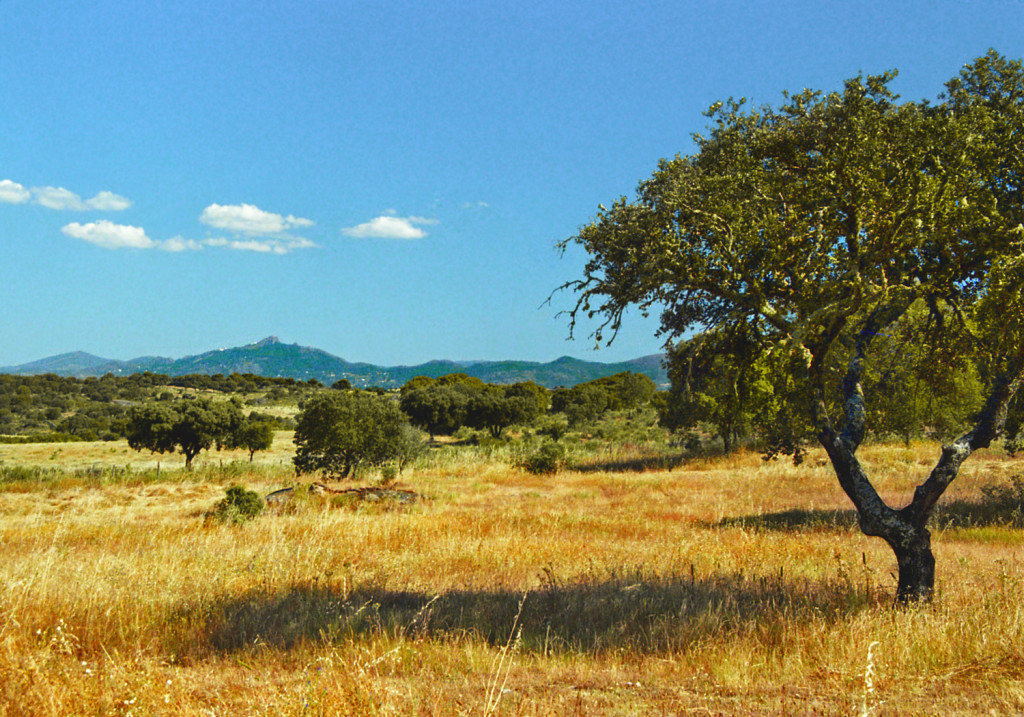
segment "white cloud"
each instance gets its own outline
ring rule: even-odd
[[[382,215],[371,220],[355,226],[342,229],[342,233],[348,236],[358,238],[376,238],[413,240],[425,237],[427,232],[415,225],[433,225],[439,222],[435,219],[413,216],[406,218],[387,215]]]
[[[23,203],[28,201],[31,197],[31,193],[22,185],[11,180],[5,179],[0,182],[0,202],[11,203]]]
[[[48,208],[58,210],[72,210],[81,211],[89,209],[88,205],[75,193],[62,187],[33,187],[34,202]]]
[[[316,247],[315,243],[307,239],[295,237],[267,239],[259,238],[230,240],[220,239],[208,239],[205,243],[212,246],[221,246],[232,250],[251,251],[262,253],[286,254],[295,250]]]
[[[159,249],[169,252],[198,251],[208,247],[279,255],[317,246],[309,239],[288,234],[285,229],[312,226],[313,221],[292,216],[284,216],[263,211],[252,205],[225,206],[213,204],[205,209],[200,220],[209,225],[232,231],[236,237],[211,237],[204,239],[190,239],[179,235],[163,241],[151,239],[141,227],[116,224],[105,220],[86,224],[72,223],[63,227],[62,232],[67,236],[89,242],[108,249],[134,248],[139,249]],[[38,201],[54,208],[78,208],[82,206],[115,209],[130,205],[129,200],[109,192],[102,192],[86,203],[66,189],[47,187],[45,192],[36,195]],[[16,189],[0,185],[0,191]]]
[[[439,223],[439,220],[431,218],[422,217],[416,216],[410,216],[407,220],[413,223],[429,225],[435,225]]]
[[[118,211],[126,209],[132,205],[131,200],[109,191],[102,191],[90,199],[84,200],[77,194],[65,188],[48,186],[27,189],[22,185],[11,180],[0,180],[0,201],[10,203],[24,203],[30,200],[37,204],[56,210],[64,210],[85,211],[89,210]]]
[[[233,250],[250,251],[265,253],[274,252],[276,247],[272,242],[256,240],[234,240],[227,243],[226,247]],[[275,253],[286,253],[283,249]]]
[[[305,238],[295,237],[261,238],[232,239],[221,237],[217,237],[200,240],[185,239],[179,236],[160,243],[160,248],[169,251],[199,250],[205,247],[221,248],[239,251],[250,251],[260,253],[286,254],[298,249],[312,248],[318,246],[313,242]]]
[[[314,221],[290,215],[286,216],[262,210],[251,204],[229,205],[210,204],[201,214],[200,221],[210,226],[239,234],[262,236],[272,236],[281,234],[290,229],[314,226]]]
[[[63,227],[62,231],[65,235],[86,241],[108,249],[130,248],[147,249],[155,247],[159,244],[148,237],[142,228],[128,225],[119,225],[106,220],[85,224],[71,223]]]
[[[45,186],[47,187],[36,187],[31,190],[34,202],[51,209],[60,210],[86,211],[90,210],[119,211],[126,209],[132,205],[131,200],[108,191],[102,191],[92,198],[84,201],[78,194],[62,187]]]
[[[172,252],[178,252],[192,250],[199,250],[203,248],[203,243],[195,240],[188,239],[178,236],[159,243],[159,248]]]
[[[102,191],[86,202],[89,208],[97,210],[110,211],[121,211],[129,208],[132,204],[131,200],[108,191]]]

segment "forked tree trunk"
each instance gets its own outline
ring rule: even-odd
[[[897,605],[908,605],[930,600],[934,595],[935,561],[926,524],[941,496],[956,477],[963,462],[976,450],[987,447],[1002,431],[1006,421],[1007,407],[1024,381],[1024,348],[1003,362],[1001,373],[994,377],[989,394],[973,428],[948,445],[943,446],[941,456],[927,479],[915,489],[912,501],[902,509],[893,509],[882,500],[855,455],[866,433],[866,411],[860,382],[868,345],[881,329],[895,322],[910,304],[905,303],[882,306],[873,312],[857,339],[856,348],[841,384],[846,419],[841,431],[836,431],[827,412],[824,387],[824,350],[815,354],[809,366],[811,375],[815,377],[815,400],[812,409],[820,443],[827,452],[842,488],[856,508],[861,529],[864,534],[884,538],[895,553],[899,570],[896,597]],[[837,335],[841,324],[837,324],[832,334]]]
[[[885,504],[874,489],[854,454],[835,435],[823,436],[822,443],[826,448],[841,485],[856,507],[861,530],[864,534],[884,539],[894,552],[898,566],[898,578],[895,604],[906,606],[929,601],[934,594],[935,574],[935,561],[930,542],[930,533],[924,525],[931,512],[930,506],[922,511],[920,502],[911,504],[902,510],[896,510]],[[923,493],[918,487],[918,497]]]

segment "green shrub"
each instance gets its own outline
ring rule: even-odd
[[[545,440],[537,450],[525,456],[520,462],[520,467],[533,474],[546,474],[555,473],[565,465],[566,453],[562,444],[552,440]]]
[[[264,510],[264,500],[259,494],[236,485],[228,488],[225,497],[216,505],[214,514],[218,521],[225,523],[242,524],[257,517]]]
[[[397,465],[393,464],[387,464],[381,467],[380,484],[383,485],[389,485],[397,479],[399,471]]]
[[[561,414],[553,416],[547,416],[538,420],[535,422],[536,430],[539,435],[547,436],[557,442],[564,437],[568,431],[569,427],[568,421]]]
[[[7,444],[57,443],[76,442],[95,439],[95,434],[93,433],[91,438],[87,438],[77,435],[59,432],[44,432],[25,435],[7,436],[0,436],[0,443]]]

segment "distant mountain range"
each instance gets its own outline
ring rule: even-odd
[[[434,377],[461,372],[490,383],[504,384],[530,380],[547,387],[571,386],[624,371],[646,374],[660,386],[666,386],[668,381],[662,355],[657,354],[617,363],[589,362],[565,356],[548,363],[520,361],[456,361],[438,360],[414,366],[383,367],[365,363],[352,363],[319,349],[283,343],[274,335],[258,342],[241,347],[220,349],[178,359],[146,356],[125,361],[107,359],[83,352],[66,353],[13,367],[0,367],[0,373],[27,375],[51,373],[64,376],[87,377],[107,374],[126,375],[148,371],[166,375],[247,373],[270,377],[289,377],[304,381],[315,379],[327,385],[346,378],[355,387],[398,387],[417,375]]]

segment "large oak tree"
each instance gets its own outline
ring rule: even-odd
[[[787,374],[791,389],[785,397],[827,452],[842,488],[856,508],[863,533],[883,538],[893,549],[899,566],[897,601],[912,602],[932,596],[936,568],[926,524],[936,504],[972,451],[989,446],[1003,431],[1008,408],[1024,378],[1024,200],[1024,72],[1020,63],[990,52],[962,69],[937,102],[902,102],[888,87],[895,73],[850,79],[840,92],[787,95],[780,107],[747,108],[743,102],[722,102],[710,109],[708,135],[695,137],[696,153],[661,161],[653,176],[640,184],[635,200],[619,199],[562,245],[579,244],[590,254],[582,279],[564,285],[578,293],[571,326],[583,315],[603,319],[596,339],[613,337],[628,306],[662,311],[661,328],[669,340],[702,333],[727,340],[739,333],[752,338],[752,352]],[[974,422],[942,450],[933,469],[906,504],[895,508],[881,499],[856,455],[868,426],[862,383],[876,343],[903,317],[922,308],[930,316],[917,348],[927,349],[935,372],[957,371],[966,359],[978,367],[986,399]]]

